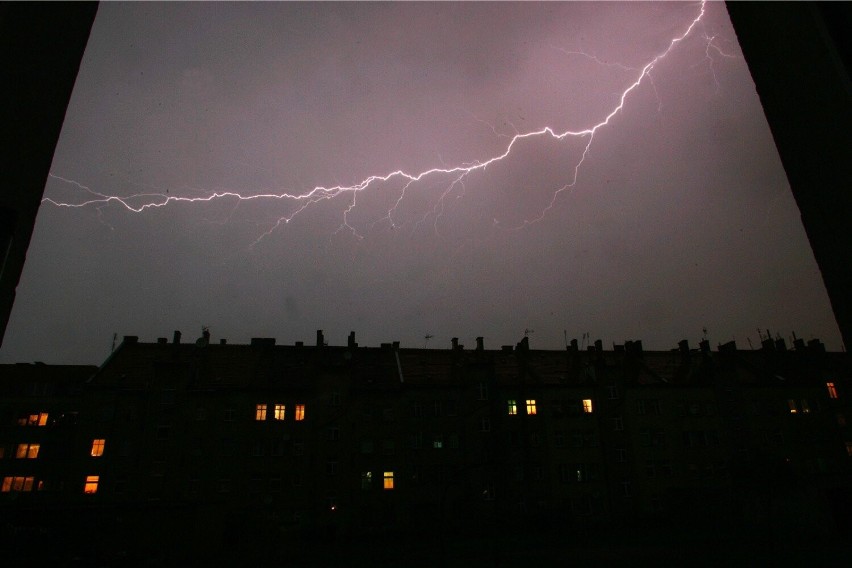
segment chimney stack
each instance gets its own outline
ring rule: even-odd
[[[321,330],[317,330],[316,335],[316,346],[319,347],[323,347],[324,345],[324,340],[323,331]]]
[[[451,345],[453,350],[457,350],[459,347],[458,343],[458,339],[457,337],[453,337],[451,340]]]
[[[699,344],[700,351],[703,353],[709,353],[710,351],[710,344],[709,340],[703,339]]]
[[[579,349],[578,340],[576,339],[571,339],[570,344],[570,350],[576,353]]]
[[[684,339],[678,342],[679,351],[684,354],[688,354],[689,352],[689,344],[688,340]]]
[[[178,345],[176,344],[180,344],[181,340],[181,332],[177,330],[175,330],[173,336],[173,344]]]
[[[594,346],[596,351],[598,352],[602,352],[603,350],[602,344],[602,340],[599,339],[594,342]]]
[[[355,341],[355,332],[351,331],[348,337],[348,339],[347,344],[348,348],[353,349],[357,347],[357,343]]]
[[[479,351],[483,351],[484,349],[484,338],[482,337],[477,337],[476,340],[476,350]]]

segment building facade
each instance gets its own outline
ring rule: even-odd
[[[739,351],[732,342],[712,352],[706,340],[693,350],[684,341],[673,351],[645,352],[638,340],[604,351],[600,342],[581,350],[575,341],[564,351],[532,351],[526,341],[496,350],[462,348],[455,339],[450,350],[404,349],[393,343],[374,348],[358,346],[352,333],[346,346],[327,346],[320,331],[315,345],[276,345],[274,339],[254,339],[250,345],[211,344],[208,333],[193,344],[180,343],[180,336],[147,344],[129,336],[101,367],[3,366],[0,438],[0,507],[14,546],[49,530],[63,552],[91,542],[86,533],[102,533],[96,553],[79,548],[80,557],[198,558],[199,550],[218,558],[282,558],[308,543],[408,535],[485,535],[649,527],[744,527],[774,534],[848,534],[852,491],[851,375],[847,354],[826,353],[820,342],[796,342],[794,349],[767,339],[760,350]]]

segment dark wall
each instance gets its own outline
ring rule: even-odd
[[[827,290],[846,349],[852,345],[852,92],[849,31],[852,27],[849,3],[776,2],[728,2],[727,7],[755,84]]]
[[[55,3],[6,2],[0,4],[0,88],[0,173],[0,308],[0,346],[8,321],[37,213],[72,90],[97,9],[98,3],[59,2]]]

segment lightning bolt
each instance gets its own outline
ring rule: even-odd
[[[438,223],[445,211],[445,203],[455,192],[457,199],[464,195],[466,179],[509,157],[521,142],[541,138],[559,142],[568,139],[580,140],[582,150],[565,183],[554,190],[549,202],[538,215],[517,225],[499,228],[516,230],[541,221],[554,206],[560,195],[577,184],[581,169],[589,154],[598,132],[611,124],[614,118],[622,112],[630,95],[647,81],[656,90],[651,74],[658,64],[692,33],[705,15],[706,0],[699,4],[698,12],[681,33],[670,40],[666,48],[642,66],[632,67],[602,60],[595,55],[556,48],[571,56],[581,56],[603,65],[616,67],[626,72],[635,73],[635,78],[621,93],[614,107],[597,123],[577,130],[559,130],[549,126],[510,135],[500,133],[489,124],[496,137],[508,139],[503,151],[486,159],[449,167],[436,167],[413,174],[400,169],[379,175],[372,175],[352,185],[317,186],[301,193],[271,193],[244,194],[237,191],[215,191],[199,196],[183,196],[164,193],[138,193],[122,197],[98,192],[82,184],[55,174],[49,174],[52,178],[73,185],[87,196],[85,200],[75,203],[61,201],[47,197],[41,203],[61,208],[79,208],[96,207],[99,212],[105,207],[115,205],[135,214],[179,204],[195,204],[231,200],[237,205],[242,202],[259,201],[280,202],[288,204],[288,213],[281,216],[249,246],[254,246],[310,208],[337,198],[348,198],[348,202],[343,210],[341,223],[335,233],[348,232],[359,239],[364,239],[350,219],[358,207],[360,197],[369,190],[398,184],[398,195],[385,215],[371,224],[370,229],[379,223],[386,223],[391,228],[399,227],[395,218],[409,193],[423,188],[427,183],[432,187],[444,187],[437,199],[413,225],[415,231],[432,217],[433,230],[438,234]],[[711,51],[729,57],[715,42],[716,38],[705,33],[703,37],[707,43],[706,54],[715,80]],[[494,224],[499,227],[500,223],[495,219]]]

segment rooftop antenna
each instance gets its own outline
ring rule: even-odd
[[[117,332],[114,332],[112,341],[111,352],[114,352],[116,344],[117,336]]]
[[[707,340],[708,336],[707,338],[708,331],[706,326],[704,326],[703,328],[702,326],[703,337],[702,335],[702,340]]]
[[[527,337],[531,334],[534,333],[534,330],[527,328],[525,328],[524,332],[524,336]]]
[[[564,344],[567,350],[568,346],[567,331],[568,330],[563,330],[564,340]]]
[[[424,345],[424,349],[427,348],[428,343],[429,339],[433,338],[434,336],[430,334],[426,334],[424,338],[425,340]]]

